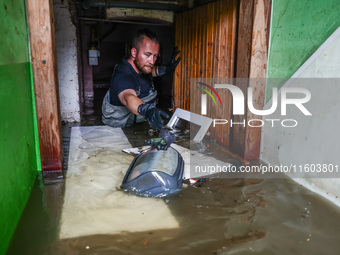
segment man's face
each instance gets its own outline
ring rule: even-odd
[[[159,54],[159,44],[150,40],[149,38],[144,38],[143,41],[140,46],[137,50],[136,56],[134,60],[134,62],[138,70],[143,73],[147,74],[151,73],[152,69],[153,68]]]

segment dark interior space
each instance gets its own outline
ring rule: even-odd
[[[103,98],[110,85],[110,80],[114,70],[115,65],[120,63],[122,58],[129,55],[130,45],[134,36],[140,29],[147,28],[155,32],[159,38],[160,44],[160,56],[155,65],[165,64],[170,60],[174,43],[174,30],[173,26],[117,23],[99,21],[95,22],[82,21],[80,26],[82,51],[83,60],[81,73],[84,74],[80,77],[83,89],[82,94],[84,97],[84,103],[83,108],[82,125],[102,125],[101,118],[101,106]],[[158,107],[168,112],[171,106],[173,74],[167,74],[162,77],[158,77],[154,78],[155,87],[158,93]],[[97,49],[100,53],[98,60],[98,65],[89,65],[87,57],[89,49]]]

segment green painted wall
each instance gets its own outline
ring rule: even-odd
[[[36,123],[30,60],[28,35],[26,21],[26,16],[25,1],[0,0],[0,15],[1,19],[0,26],[0,119],[0,213],[0,254],[5,254],[7,248],[28,199],[30,195],[31,189],[37,174],[37,170],[41,170],[38,146],[37,127]]]
[[[267,76],[269,78],[290,78],[298,69],[318,48],[340,25],[340,0],[272,0],[272,11],[269,53]],[[272,86],[279,87],[283,85],[284,81],[274,80],[269,80],[267,84],[266,93],[266,103],[271,97]]]

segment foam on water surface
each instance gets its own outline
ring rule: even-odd
[[[61,219],[60,238],[70,238],[80,236],[99,234],[115,234],[124,231],[135,232],[162,229],[178,228],[178,223],[169,210],[166,204],[160,199],[138,197],[129,195],[119,190],[123,177],[131,162],[133,157],[122,152],[122,149],[132,147],[123,132],[120,128],[113,128],[105,126],[98,127],[72,127],[68,170],[66,178],[66,186],[64,202]]]

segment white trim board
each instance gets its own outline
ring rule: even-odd
[[[193,139],[194,142],[199,142],[203,139],[205,134],[209,128],[213,120],[210,118],[194,113],[184,110],[180,108],[177,108],[167,125],[167,127],[171,128],[175,128],[174,127],[179,119],[182,119],[191,122],[200,126],[199,130]]]

